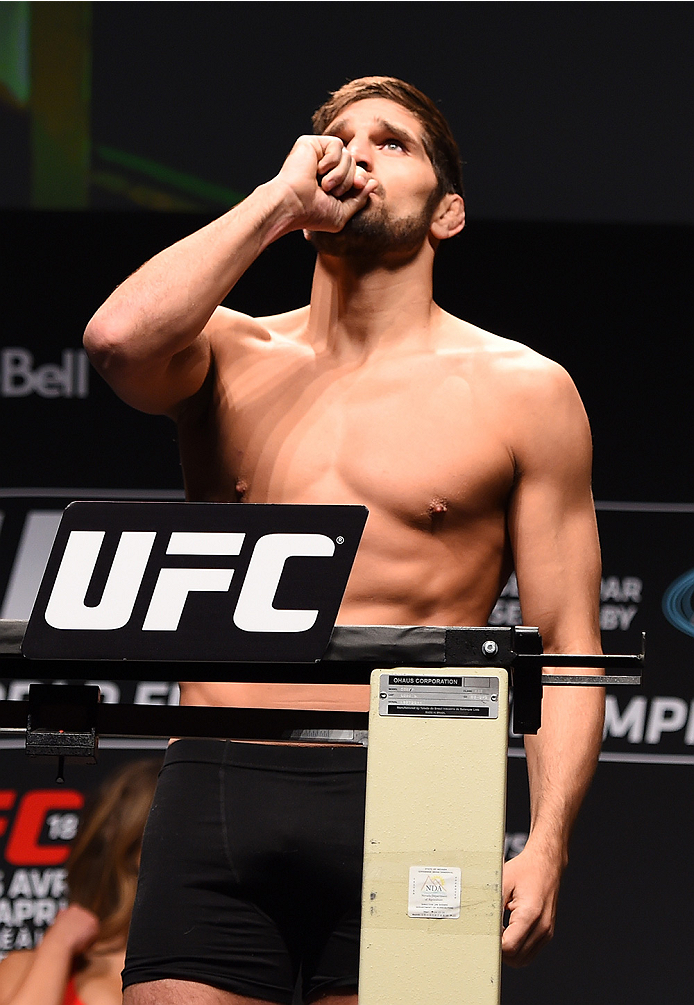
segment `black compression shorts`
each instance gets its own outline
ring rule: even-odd
[[[364,746],[323,747],[249,744],[214,740],[179,740],[168,749],[144,837],[140,875],[123,976],[124,986],[168,978],[195,981],[243,995],[291,1005],[299,971],[305,998],[317,997],[333,989],[357,988],[366,754]]]

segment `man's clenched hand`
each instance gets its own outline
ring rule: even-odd
[[[339,138],[327,135],[305,135],[297,140],[274,182],[283,182],[292,197],[293,228],[337,233],[353,215],[365,206],[371,193],[377,189],[379,183],[360,167]]]
[[[543,946],[551,939],[553,935],[561,868],[558,862],[551,861],[548,856],[536,854],[535,850],[527,845],[523,852],[505,863],[503,873],[503,906],[510,911],[508,924],[502,935],[502,949],[504,962],[513,967],[522,967],[531,962]]]

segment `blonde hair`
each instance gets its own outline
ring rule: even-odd
[[[76,903],[93,912],[100,920],[99,942],[124,941],[127,935],[135,894],[143,831],[153,796],[161,761],[150,758],[128,763],[109,776],[88,799],[67,861],[67,877],[70,903]]]

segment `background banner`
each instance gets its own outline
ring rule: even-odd
[[[690,371],[681,347],[689,345],[685,289],[693,236],[687,228],[476,223],[437,262],[437,296],[443,307],[490,330],[521,340],[566,366],[582,393],[595,435],[595,497],[624,503],[600,503],[599,518],[604,560],[601,617],[606,652],[639,651],[641,630],[648,632],[648,659],[644,688],[608,693],[604,756],[576,828],[571,860],[562,889],[556,938],[535,966],[524,972],[504,971],[504,1005],[574,1002],[691,1005],[691,989],[684,938],[690,928],[688,904],[694,894],[690,856],[691,772],[694,760],[690,570],[694,569],[691,486],[685,462],[690,438],[680,410],[689,393]],[[0,614],[6,618],[27,618],[63,507],[75,499],[182,499],[182,484],[173,423],[129,409],[79,360],[83,325],[109,291],[149,255],[205,221],[188,217],[59,214],[52,218],[37,212],[7,218],[1,231],[7,267],[0,293],[0,406],[6,431],[2,448],[4,483],[0,496]],[[228,302],[252,314],[300,306],[307,295],[313,256],[300,237],[272,246],[243,279]],[[44,930],[61,893],[60,863],[15,865],[5,857],[2,927],[3,948],[27,943]],[[56,791],[54,765],[30,762],[21,750],[7,749],[0,764],[4,855],[19,813],[21,840],[24,793]],[[507,853],[521,851],[529,831],[527,785],[520,739],[510,737]],[[98,665],[105,701],[176,702],[176,684],[143,680],[127,685],[108,680],[107,664]],[[35,845],[63,849],[72,824],[54,821],[79,809],[39,803],[27,804],[43,815]],[[109,763],[104,749],[98,766],[70,769],[66,788],[82,792],[94,785]],[[495,624],[512,624],[522,617],[511,580],[491,617]],[[26,682],[0,679],[0,694],[17,699],[26,694]]]
[[[694,627],[691,602],[694,589],[694,504],[597,504],[604,563],[600,608],[604,650],[613,654],[639,651],[642,631],[648,631],[647,661],[642,688],[608,688],[604,746],[598,772],[578,822],[560,904],[558,931],[541,964],[526,972],[504,971],[504,1002],[532,1003],[563,980],[580,943],[582,956],[587,951],[610,1000],[651,1003],[659,982],[653,976],[652,953],[664,964],[671,1002],[686,1003],[690,984],[681,965],[692,887],[690,860],[690,781],[694,760]],[[27,759],[18,740],[0,740],[0,866],[3,886],[0,898],[0,945],[3,950],[33,944],[53,919],[56,907],[65,900],[63,861],[85,794],[115,763],[164,744],[132,741],[103,741],[97,766],[68,766],[66,786],[55,785],[55,759]],[[61,497],[13,497],[0,500],[9,514],[0,535],[6,597],[9,583],[24,583],[24,602],[30,604],[30,583],[40,577],[37,545],[33,566],[21,545],[30,528],[53,513],[43,546],[50,546],[50,526],[55,531]],[[509,858],[521,851],[527,839],[529,808],[522,739],[510,734],[506,853]],[[174,682],[108,680],[108,662],[99,663],[104,701],[176,704],[179,690]],[[513,576],[492,612],[491,624],[516,624],[522,619]],[[595,970],[572,974],[572,991],[589,1002],[595,980]],[[28,680],[0,679],[0,697],[25,698]]]

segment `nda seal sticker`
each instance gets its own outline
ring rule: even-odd
[[[414,918],[447,919],[456,919],[460,917],[461,888],[461,869],[456,867],[412,866],[409,872],[408,916]]]

